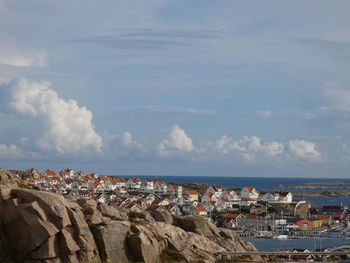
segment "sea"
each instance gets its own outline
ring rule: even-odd
[[[263,192],[274,191],[285,191],[306,192],[310,191],[314,192],[321,191],[325,191],[328,189],[277,189],[272,187],[279,184],[286,185],[301,185],[305,183],[320,182],[326,183],[339,182],[350,183],[350,178],[289,178],[283,177],[279,178],[273,177],[227,177],[213,176],[209,177],[199,176],[154,176],[150,175],[146,176],[125,176],[117,175],[120,177],[130,178],[131,177],[137,177],[141,179],[157,179],[165,181],[169,183],[200,183],[220,185],[227,188],[240,189],[246,186],[253,186],[259,191]],[[350,238],[344,236],[339,232],[331,232],[322,237],[290,239],[285,240],[261,239],[250,237],[243,237],[243,239],[253,243],[259,251],[277,251],[280,249],[289,249],[296,248],[312,250],[319,248],[328,248],[337,247],[350,244]],[[325,205],[335,205],[344,204],[350,207],[350,196],[340,196],[336,197],[294,197],[293,200],[309,200],[316,204],[319,208]]]

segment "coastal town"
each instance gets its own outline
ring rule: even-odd
[[[102,203],[136,212],[141,212],[147,210],[165,210],[174,215],[195,215],[207,218],[219,227],[236,230],[241,236],[253,236],[259,238],[270,238],[285,239],[300,236],[319,235],[328,231],[343,230],[349,221],[348,207],[343,204],[336,204],[324,206],[319,208],[304,200],[293,200],[292,192],[273,192],[259,193],[255,187],[247,186],[239,190],[227,189],[217,185],[206,185],[199,190],[191,189],[190,185],[182,185],[170,183],[156,179],[148,179],[100,176],[98,174],[66,169],[59,171],[48,170],[42,171],[32,168],[25,171],[14,171],[16,175],[23,180],[24,187],[29,187],[40,190],[55,192],[72,198],[77,197],[83,197],[90,198]]]

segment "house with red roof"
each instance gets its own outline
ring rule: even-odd
[[[136,190],[137,188],[138,190],[142,187],[141,186],[142,181],[138,178],[129,178],[126,182],[126,187],[130,189]]]
[[[295,224],[300,227],[298,228],[301,230],[311,230],[312,228],[312,221],[311,221],[307,219],[304,219],[297,221]]]
[[[203,194],[201,198],[201,201],[204,202],[217,201],[219,197],[218,197],[214,194],[210,192],[207,192]]]
[[[202,202],[202,206],[209,212],[211,212],[215,210],[215,202],[213,201],[209,201],[205,202]]]
[[[214,185],[210,185],[206,191],[207,193],[211,193],[211,194],[216,196],[217,197],[221,197],[222,193],[223,195],[224,189],[222,186]]]
[[[52,170],[47,169],[47,170],[43,172],[43,175],[49,177],[57,177],[58,175],[58,173]]]
[[[199,199],[199,193],[196,191],[192,189],[188,189],[184,191],[184,196],[187,196],[188,197],[190,201],[198,201]]]
[[[242,214],[237,214],[231,213],[223,216],[224,222],[223,220],[223,225],[224,227],[232,229],[233,228],[237,228],[238,219],[239,220],[243,218],[247,218]]]
[[[240,195],[238,195],[238,193],[232,190],[225,190],[222,195],[221,197],[224,198],[228,199],[230,201],[234,203],[232,204],[239,204],[239,203],[241,199]]]
[[[167,185],[164,181],[159,180],[155,179],[157,180],[154,180],[154,192],[157,194],[166,194],[168,190],[168,186]]]
[[[38,178],[40,175],[40,173],[37,169],[33,168],[29,168],[31,169],[27,169],[26,172],[27,172],[29,176],[31,176],[35,178]]]
[[[190,212],[193,215],[207,216],[207,211],[204,207],[200,206],[192,206]]]
[[[126,182],[125,178],[119,177],[116,177],[112,178],[112,183],[115,187],[116,188],[121,188],[126,187]]]
[[[248,186],[243,188],[240,194],[241,199],[253,199],[257,200],[259,198],[259,194],[257,190],[253,187],[252,186]]]
[[[68,168],[63,170],[62,170],[58,173],[62,176],[69,177],[69,178],[73,178],[75,174],[74,170]]]

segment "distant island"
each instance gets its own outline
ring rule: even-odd
[[[293,192],[293,195],[296,196],[301,197],[299,196],[315,197],[346,196],[350,196],[350,191],[344,190],[346,189],[350,189],[350,183],[344,182],[310,182],[300,185],[286,185],[280,184],[273,186],[273,188],[278,189],[323,189],[328,191],[318,192]]]

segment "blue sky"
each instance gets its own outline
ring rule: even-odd
[[[276,1],[205,1],[162,0],[94,1],[0,0],[0,141],[0,167],[22,169],[30,167],[60,169],[68,167],[106,174],[129,174],[234,176],[348,177],[350,148],[350,77],[349,0]]]

